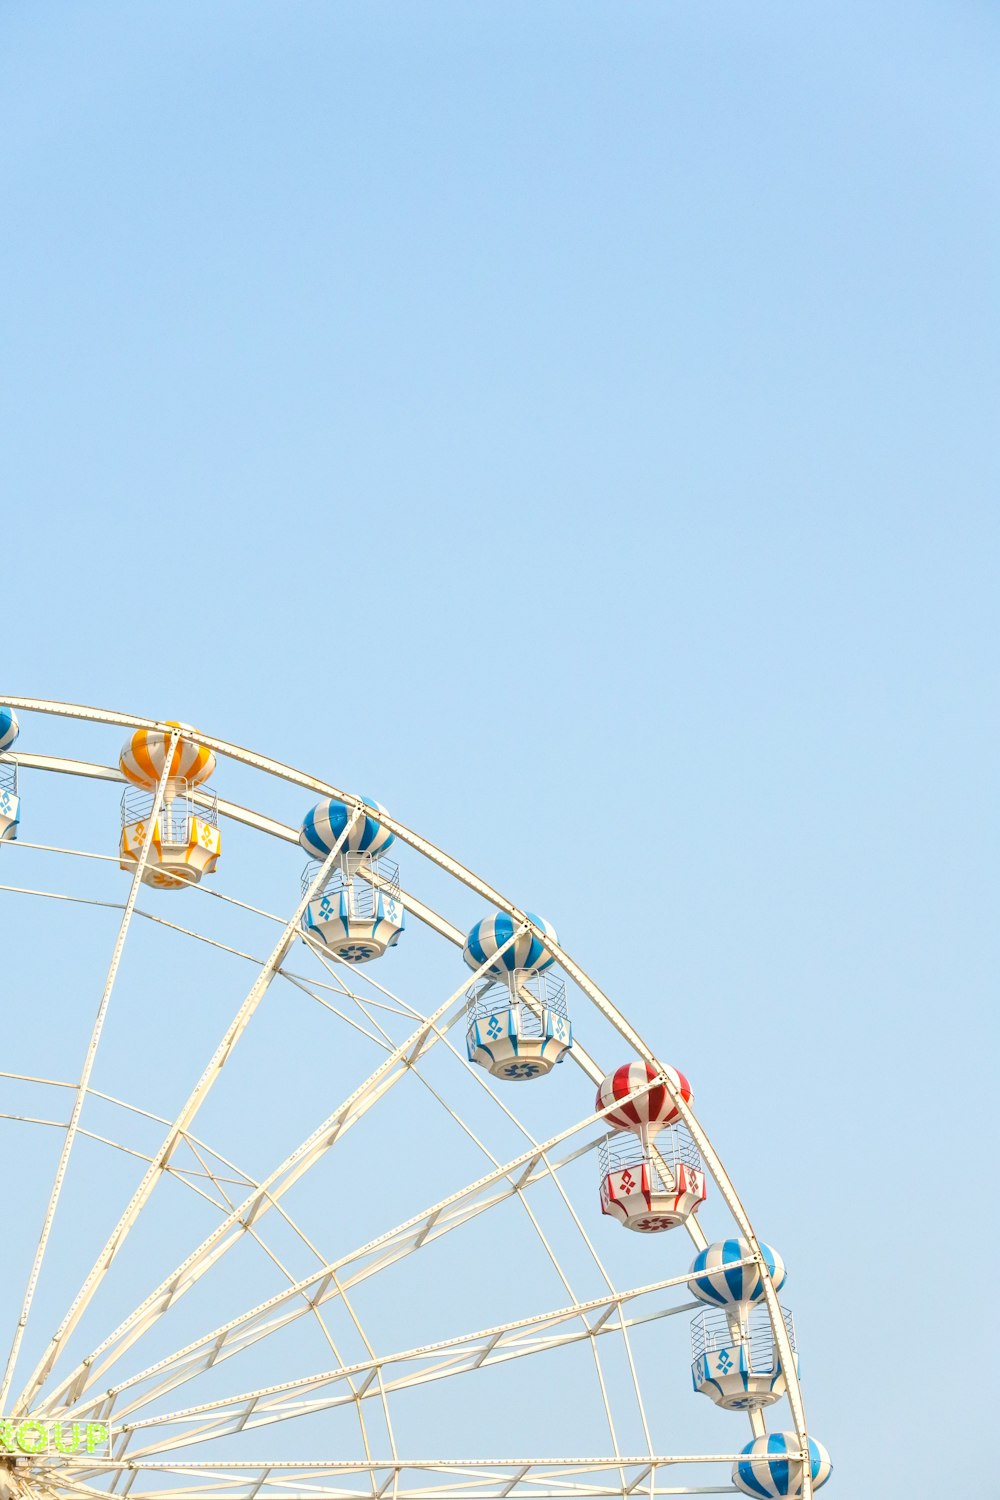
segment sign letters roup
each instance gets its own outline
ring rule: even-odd
[[[0,1456],[36,1456],[57,1453],[67,1455],[104,1455],[109,1452],[111,1435],[109,1425],[100,1421],[41,1420],[29,1418],[18,1421],[0,1418]]]

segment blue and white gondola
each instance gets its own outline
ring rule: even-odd
[[[366,812],[349,827],[356,806],[332,797],[319,803],[304,818],[298,841],[313,859],[302,878],[305,887],[316,877],[317,865],[326,859],[346,832],[330,876],[305,907],[301,925],[305,935],[348,963],[363,963],[379,957],[396,944],[406,925],[396,866],[380,858],[394,841],[394,835],[381,823],[387,809],[370,798],[360,798]]]
[[[800,1450],[799,1440],[792,1432],[775,1432],[756,1438],[747,1445],[732,1470],[732,1480],[740,1491],[759,1500],[794,1500],[802,1495],[804,1460],[795,1456]],[[829,1454],[822,1444],[809,1437],[809,1464],[814,1491],[825,1483],[833,1470]]]
[[[749,1365],[749,1349],[745,1342],[738,1340],[699,1357],[692,1367],[692,1381],[695,1391],[709,1396],[721,1409],[733,1411],[759,1410],[779,1400],[786,1390],[786,1380],[779,1360],[770,1371],[752,1370]]]
[[[740,1238],[733,1238],[711,1244],[696,1255],[690,1269],[695,1278],[690,1284],[693,1295],[709,1305],[724,1306],[758,1301],[763,1295],[764,1287],[757,1264],[732,1265],[727,1263],[739,1261],[751,1254],[749,1244]],[[781,1257],[770,1247],[760,1242],[760,1248],[776,1292],[783,1286],[787,1274]]]
[[[563,1059],[572,1046],[572,1026],[567,1013],[564,982],[548,973],[556,957],[534,931],[518,932],[519,922],[506,913],[497,913],[478,922],[468,933],[462,957],[472,970],[488,965],[484,976],[469,990],[467,1020],[467,1056],[495,1077],[507,1081],[526,1081],[546,1076]],[[559,942],[552,924],[533,913],[524,913],[546,938]]]
[[[17,789],[17,768],[14,762],[0,763],[0,841],[13,841],[17,835],[20,801]],[[19,726],[16,714],[10,707],[0,705],[0,756],[4,755],[14,744],[19,734]]]
[[[356,808],[335,797],[319,802],[304,818],[298,841],[312,858],[321,861],[328,856],[343,833]],[[363,796],[360,800],[371,811],[353,824],[340,851],[346,857],[375,857],[386,851],[394,841],[394,835],[382,825],[379,815],[386,815],[386,810],[380,803]]]
[[[13,709],[0,705],[0,755],[12,747],[19,735],[19,725],[17,717]]]
[[[519,970],[535,974],[540,973],[551,967],[556,958],[533,931],[522,932],[502,954],[500,950],[511,938],[519,924],[508,913],[497,913],[478,922],[468,933],[463,953],[466,964],[475,971],[488,962],[490,966],[487,973],[501,977]],[[559,942],[554,927],[542,917],[530,912],[524,913],[534,925],[554,941]]]
[[[692,1380],[695,1391],[705,1395],[723,1410],[748,1411],[761,1409],[777,1402],[787,1389],[785,1370],[774,1339],[768,1309],[762,1304],[744,1304],[734,1307],[702,1309],[692,1321]],[[781,1309],[796,1374],[798,1370],[793,1317],[787,1309]]]

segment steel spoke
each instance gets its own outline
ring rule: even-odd
[[[115,943],[95,1021],[91,1031],[71,1114],[47,1206],[18,1321],[0,1387],[0,1411],[5,1408],[36,1288],[49,1241],[90,1081],[135,904],[153,844],[153,838],[168,783],[170,768],[180,731],[172,729],[163,769],[158,781],[147,825]],[[18,1402],[14,1415],[23,1410],[23,1402]]]

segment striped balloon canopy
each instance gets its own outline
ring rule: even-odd
[[[155,789],[164,770],[170,745],[170,733],[165,731],[142,729],[135,731],[120,753],[119,761],[121,770],[128,781],[135,786],[148,790]],[[183,735],[177,740],[170,764],[167,790],[169,795],[176,795],[181,785],[196,786],[207,780],[214,770],[216,762],[213,752],[192,738]],[[189,729],[173,721],[165,721],[175,728]]]
[[[757,1264],[730,1265],[723,1271],[722,1266],[748,1257],[751,1253],[748,1243],[743,1238],[732,1238],[709,1245],[698,1253],[690,1268],[697,1278],[691,1283],[691,1291],[700,1300],[715,1307],[760,1301],[764,1291],[763,1283]],[[776,1291],[783,1287],[787,1274],[783,1260],[771,1247],[759,1241],[763,1257]]]
[[[355,811],[355,805],[331,797],[319,803],[305,816],[298,842],[315,859],[322,860],[330,853],[346,828]],[[378,815],[386,815],[386,810],[380,803],[364,796],[359,800],[371,811],[355,821],[341,848],[343,855],[374,856],[380,854],[394,842],[394,835],[383,826]]]
[[[19,733],[19,725],[17,717],[13,709],[5,706],[0,706],[0,753],[7,751],[15,742]]]
[[[518,970],[536,974],[548,969],[555,961],[555,957],[532,931],[522,932],[501,955],[499,951],[511,938],[519,924],[508,913],[497,913],[478,922],[468,933],[463,953],[466,964],[473,969],[478,969],[485,963],[490,963],[487,973],[498,976]],[[552,923],[534,913],[525,911],[525,915],[539,929],[554,941],[559,941]]]
[[[690,1103],[692,1096],[691,1085],[683,1074],[668,1065],[659,1071],[647,1063],[638,1061],[620,1067],[603,1079],[597,1092],[596,1108],[601,1111],[619,1100],[626,1101],[606,1116],[607,1123],[616,1129],[631,1131],[641,1136],[651,1137],[678,1119],[679,1111],[662,1079],[668,1078],[676,1094],[686,1103]],[[628,1095],[650,1084],[654,1086],[631,1100]]]
[[[800,1497],[803,1492],[802,1471],[805,1463],[797,1456],[801,1451],[801,1443],[794,1432],[773,1432],[756,1438],[742,1449],[741,1456],[732,1469],[732,1481],[744,1494],[764,1500],[774,1500],[778,1497]],[[809,1437],[808,1446],[813,1487],[817,1489],[827,1481],[833,1471],[829,1454],[823,1445]]]

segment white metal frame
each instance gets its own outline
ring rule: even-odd
[[[299,975],[286,965],[306,903],[333,868],[348,828],[288,918],[247,907],[282,928],[267,958],[229,947],[204,932],[142,910],[136,902],[167,777],[164,771],[128,896],[78,1083],[2,1075],[52,1090],[74,1091],[69,1121],[10,1115],[65,1130],[64,1143],[0,1390],[0,1412],[12,1416],[111,1418],[118,1424],[112,1458],[47,1458],[0,1476],[13,1494],[185,1497],[275,1500],[280,1496],[445,1500],[730,1493],[731,1484],[672,1483],[682,1465],[731,1464],[737,1455],[656,1455],[653,1451],[628,1329],[696,1306],[685,1294],[686,1275],[618,1292],[566,1192],[559,1172],[596,1145],[601,1113],[588,1115],[545,1141],[536,1141],[515,1116],[512,1096],[470,1065],[470,1072],[529,1142],[522,1154],[500,1163],[420,1070],[420,1059],[435,1045],[465,1059],[446,1033],[464,1013],[466,990],[486,973],[483,965],[427,1016],[379,983],[377,970],[359,975],[316,951],[325,979]],[[86,1131],[79,1122],[87,1098],[111,1099],[89,1084],[128,931],[135,916],[165,925],[245,959],[257,970],[246,996],[184,1104],[152,1157],[124,1141]],[[304,991],[383,1050],[385,1059],[264,1181],[248,1176],[193,1134],[194,1120],[276,976]],[[588,1458],[418,1459],[397,1454],[388,1402],[391,1392],[584,1340],[590,1343],[614,1453]],[[489,1171],[465,1188],[334,1262],[327,1259],[288,1214],[282,1197],[407,1074],[418,1078],[488,1160]],[[511,1197],[523,1208],[566,1290],[566,1304],[551,1311],[414,1349],[375,1353],[351,1303],[351,1287]],[[146,1160],[144,1176],[12,1407],[8,1397],[74,1141],[82,1134]],[[212,1203],[222,1217],[207,1238],[89,1354],[51,1383],[60,1356],[156,1187],[169,1174]],[[124,1354],[246,1234],[258,1242],[283,1273],[286,1289],[116,1385],[102,1383]],[[339,1405],[354,1404],[367,1456],[365,1462],[176,1462],[163,1456],[175,1449]],[[144,1407],[303,1316],[319,1322],[336,1363],[325,1371],[142,1417]],[[806,1420],[788,1334],[755,1232],[728,1175],[701,1124],[663,1072],[662,1079],[760,1273],[776,1349],[786,1372],[791,1423],[800,1444],[803,1500],[812,1500]],[[544,939],[564,971],[637,1057],[661,1068],[651,1049],[579,964],[502,894],[428,840],[387,814],[382,822],[405,844],[495,907]],[[555,1185],[608,1289],[604,1297],[579,1301],[532,1205],[531,1187],[542,1180]],[[609,1332],[622,1338],[648,1449],[640,1458],[621,1454],[599,1346]],[[198,740],[222,756],[321,796],[341,797],[361,816],[361,800],[280,762],[197,731]],[[101,709],[28,698],[3,698],[14,709],[129,729],[155,729],[177,738],[176,726]],[[285,1268],[261,1235],[260,1222],[273,1209],[312,1253],[318,1266],[306,1279]],[[120,782],[116,767],[27,751],[7,754],[22,768]],[[335,1298],[347,1310],[369,1355],[365,1361],[344,1362],[323,1319],[323,1306]],[[465,933],[410,891],[400,892],[408,914],[460,949]],[[219,815],[293,843],[299,830],[219,797]],[[372,1454],[363,1407],[374,1399],[381,1406],[391,1453]],[[578,1026],[571,1058],[593,1084],[607,1071],[585,1051]],[[396,1045],[380,1017],[408,1016],[415,1028]],[[88,899],[4,883],[0,889],[55,900]],[[160,1118],[115,1098],[125,1117]],[[688,1230],[698,1249],[707,1242],[696,1218]],[[752,1413],[752,1434],[765,1432],[763,1415]],[[84,858],[110,857],[78,850],[52,850]],[[672,1305],[656,1299],[669,1290],[684,1300]]]

